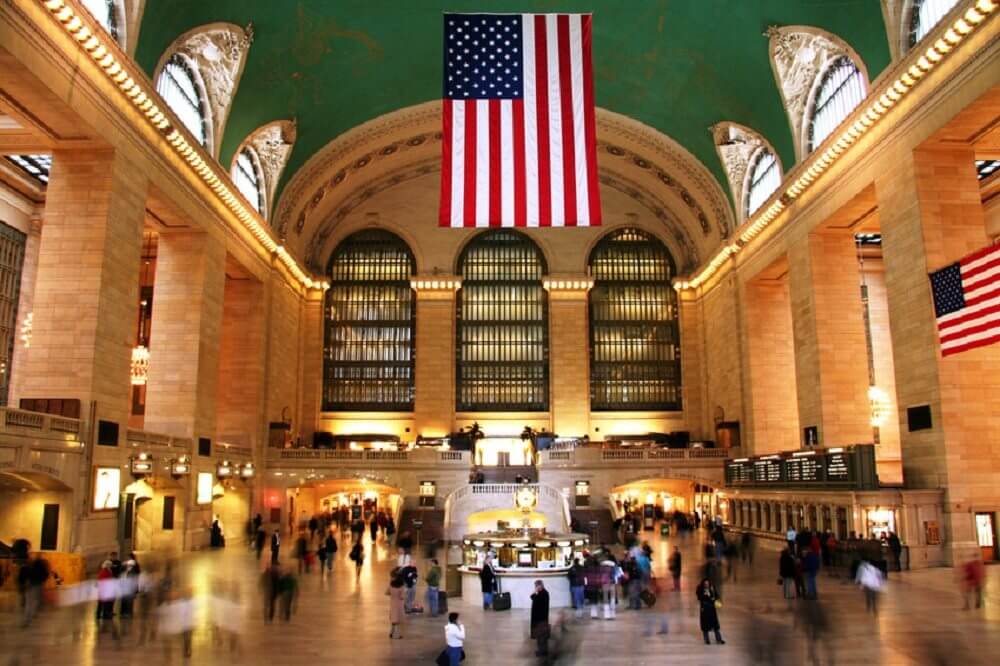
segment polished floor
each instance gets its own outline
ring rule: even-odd
[[[776,583],[776,553],[759,551],[754,568],[741,565],[724,587],[724,605],[720,613],[726,645],[704,645],[699,630],[693,590],[701,559],[697,539],[649,537],[656,551],[656,569],[663,573],[670,546],[681,545],[686,569],[681,593],[664,593],[653,611],[619,611],[616,621],[579,619],[565,613],[554,650],[562,664],[809,664],[995,664],[1000,645],[1000,567],[989,567],[985,608],[965,611],[953,569],[942,569],[892,574],[877,617],[866,614],[862,594],[856,587],[824,574],[820,580],[820,604],[830,624],[817,641],[807,642],[804,619],[808,602],[785,602]],[[199,602],[191,658],[185,659],[180,638],[163,636],[141,643],[138,620],[116,624],[117,639],[110,628],[99,632],[91,607],[46,609],[29,628],[21,628],[14,599],[3,597],[0,612],[0,665],[73,663],[85,666],[96,664],[265,664],[269,666],[337,664],[432,664],[443,645],[443,619],[416,615],[406,618],[402,640],[388,640],[386,579],[396,555],[381,539],[372,549],[367,538],[368,556],[359,578],[342,547],[332,576],[302,575],[297,609],[289,623],[264,624],[258,589],[259,563],[243,547],[188,555],[181,563],[178,578]],[[533,644],[528,644],[528,611],[493,613],[452,599],[452,610],[460,610],[467,632],[468,665],[534,663]],[[223,624],[238,632],[235,643],[208,622],[208,594],[239,594],[238,611],[228,612]],[[666,616],[670,632],[658,635],[661,614]]]

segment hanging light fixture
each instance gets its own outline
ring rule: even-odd
[[[147,384],[150,358],[150,352],[147,346],[148,338],[146,325],[147,309],[149,305],[149,299],[145,297],[140,299],[140,308],[137,325],[137,345],[131,350],[130,371],[130,383],[134,386],[143,386]],[[148,274],[151,266],[151,259],[154,255],[152,249],[154,241],[152,234],[146,234],[144,240],[142,274],[140,278],[140,291],[151,282]]]
[[[20,328],[20,338],[26,348],[30,348],[30,344],[32,339],[33,327],[33,312],[29,312],[25,317]]]
[[[148,348],[143,345],[138,345],[132,349],[130,367],[130,381],[132,385],[138,386],[147,384],[150,355]]]

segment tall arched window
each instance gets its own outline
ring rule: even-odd
[[[840,56],[831,63],[824,73],[816,93],[811,115],[808,134],[808,151],[810,152],[823,142],[834,130],[860,103],[866,95],[865,78],[849,56]]]
[[[910,18],[910,39],[909,43],[911,47],[915,45],[925,37],[939,22],[942,18],[952,10],[957,3],[957,0],[913,0]]]
[[[183,56],[175,54],[164,65],[157,82],[157,91],[183,124],[194,136],[198,142],[205,146],[208,146],[208,107],[196,82],[195,74],[191,66]]]
[[[233,181],[242,194],[258,213],[263,213],[264,205],[263,181],[258,156],[252,148],[246,147],[239,152],[231,173]]]
[[[82,4],[99,24],[117,41],[119,41],[119,33],[118,18],[115,6],[114,0],[82,0]]]
[[[351,235],[341,242],[333,253],[328,270],[331,286],[326,295],[325,326],[323,411],[409,411],[413,409],[414,373],[415,300],[410,280],[415,268],[414,258],[406,243],[392,233],[382,230],[364,230]]]
[[[544,257],[538,247],[527,237],[511,230],[497,230],[482,233],[466,246],[459,259],[458,270],[463,280],[457,303],[457,373],[456,401],[458,411],[546,411],[548,407],[548,336],[547,297],[542,281],[546,268]]]
[[[675,271],[673,259],[664,244],[648,233],[634,228],[625,228],[613,232],[602,239],[591,253],[589,265],[594,284],[590,294],[591,409],[597,411],[642,410],[681,410],[680,351],[677,296],[671,284]]]
[[[748,178],[746,217],[751,216],[775,191],[781,183],[781,174],[779,165],[775,155],[765,148],[760,150],[752,162]]]

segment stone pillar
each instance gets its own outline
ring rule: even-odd
[[[453,276],[434,276],[414,280],[417,301],[415,382],[414,423],[416,434],[427,436],[443,436],[452,431],[454,426],[456,393],[455,372],[455,296],[461,280]]]
[[[8,394],[8,405],[18,407],[25,376],[24,367],[29,349],[20,338],[21,326],[34,309],[34,292],[37,279],[42,227],[41,217],[33,216],[30,221],[30,228],[26,238],[15,324],[11,365],[8,371],[12,373]]]
[[[678,292],[680,342],[681,352],[681,374],[682,406],[686,427],[692,440],[715,440],[715,432],[708,426],[705,415],[706,403],[704,332],[701,315],[702,306],[691,289]]]
[[[80,399],[82,417],[87,417],[91,400],[96,402],[96,418],[119,423],[122,437],[128,420],[130,391],[129,364],[138,313],[138,283],[147,182],[143,174],[116,151],[55,151],[48,187],[34,293],[32,342],[24,365],[19,397]]]
[[[979,185],[974,166],[975,154],[970,146],[960,145],[939,150],[919,150],[894,157],[894,166],[876,180],[897,393],[900,416],[900,441],[906,484],[912,488],[945,488],[944,524],[947,561],[954,565],[977,552],[973,507],[1000,505],[1000,461],[991,444],[1000,428],[1000,345],[996,344],[943,357],[939,343],[930,283],[926,275],[988,245]],[[932,419],[932,428],[911,432],[907,429],[906,409],[928,405]]]
[[[590,433],[590,404],[588,294],[589,279],[548,280],[549,304],[550,397],[553,431],[564,436],[580,436]]]
[[[831,446],[872,441],[868,392],[867,352],[856,250],[851,234],[815,232],[792,243],[789,249],[789,283],[795,346],[796,385],[800,428],[818,426],[820,445]]]
[[[216,428],[216,400],[222,330],[226,250],[222,242],[205,233],[166,233],[159,236],[155,287],[150,336],[150,365],[144,426],[146,430],[181,437],[214,437]]]
[[[226,278],[220,340],[216,405],[216,433],[219,440],[250,447],[257,451],[266,436],[266,424],[263,417],[263,389],[265,378],[265,312],[264,285],[254,278],[240,279]]]
[[[307,446],[312,446],[313,434],[317,429],[319,416],[322,406],[323,366],[325,290],[311,290],[307,293],[303,308],[302,355],[302,388],[301,429],[303,441]]]

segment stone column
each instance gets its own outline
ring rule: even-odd
[[[138,283],[147,182],[141,172],[119,153],[108,151],[55,151],[47,192],[34,293],[32,341],[24,365],[19,398],[67,398],[81,400],[81,415],[86,419],[91,401],[96,402],[96,418],[118,423],[123,437],[128,418],[130,390],[129,375],[130,356],[138,313]]]
[[[263,389],[265,378],[265,312],[264,285],[254,278],[238,279],[226,278],[225,285],[218,367],[216,433],[219,440],[250,447],[256,452],[266,436],[266,425],[263,415]]]
[[[19,405],[25,374],[23,368],[27,358],[28,349],[20,337],[21,326],[34,309],[34,292],[37,278],[42,226],[42,219],[34,214],[30,221],[30,228],[26,238],[15,324],[11,366],[7,371],[12,373],[8,393],[8,405],[15,407]]]
[[[977,552],[973,506],[1000,506],[1000,460],[991,444],[1000,428],[1000,345],[996,344],[942,357],[928,273],[940,269],[988,245],[979,184],[974,165],[976,156],[970,145],[951,145],[945,149],[921,150],[896,156],[893,169],[885,172],[876,180],[897,394],[900,416],[900,441],[906,484],[912,488],[945,488],[944,525],[947,562],[957,564]],[[907,428],[907,408],[929,407],[933,427],[912,432]]]
[[[414,426],[417,434],[428,436],[444,436],[454,429],[456,392],[455,373],[455,312],[456,292],[460,285],[460,278],[453,276],[426,276],[413,280],[417,300],[416,335]]]
[[[222,242],[205,233],[166,233],[159,236],[155,287],[150,336],[150,363],[145,420],[145,430],[181,437],[214,437],[216,428],[216,399],[223,320],[226,250]]]
[[[302,355],[302,383],[301,430],[303,441],[308,447],[312,444],[313,434],[316,430],[322,405],[323,366],[325,290],[311,290],[307,293],[303,308]]]
[[[872,441],[868,395],[867,352],[855,241],[851,234],[815,232],[790,244],[789,253],[789,285],[795,346],[796,386],[800,428],[818,426],[820,445],[829,446]]]
[[[564,436],[581,436],[589,433],[590,426],[589,344],[588,293],[591,282],[588,278],[579,277],[575,279],[554,278],[546,281],[549,294],[550,403],[553,431]]]

